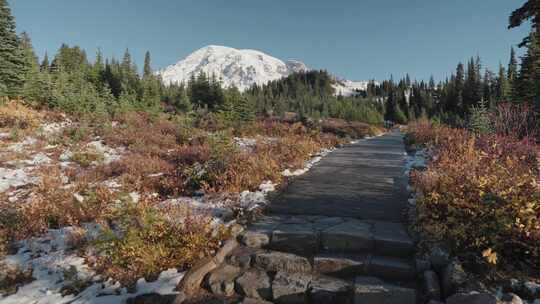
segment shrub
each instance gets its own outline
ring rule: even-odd
[[[70,159],[81,166],[86,168],[90,166],[95,163],[99,163],[103,162],[104,158],[103,154],[100,153],[96,151],[89,150],[87,151],[82,151],[74,152]]]
[[[409,130],[409,138],[416,143],[429,143],[433,149],[434,157],[426,171],[413,173],[413,185],[418,194],[417,207],[417,226],[430,239],[448,243],[458,256],[466,256],[470,253],[479,260],[485,259],[486,263],[495,264],[501,267],[519,265],[518,261],[536,265],[540,263],[540,178],[540,148],[533,143],[499,135],[476,136],[466,131],[439,126],[428,127],[428,124],[412,126]]]
[[[36,128],[40,125],[41,115],[36,111],[24,105],[18,101],[11,101],[0,106],[0,128],[13,128],[25,130],[32,130]]]
[[[178,207],[170,207],[166,209],[161,209],[154,206],[148,201],[144,199],[136,204],[126,200],[115,208],[109,220],[117,224],[114,230],[107,228],[96,244],[99,256],[94,262],[96,269],[107,277],[129,286],[134,284],[139,278],[143,277],[149,280],[155,279],[163,269],[189,266],[197,260],[209,255],[219,247],[220,240],[224,238],[224,231],[218,229],[217,235],[209,218],[202,216],[175,216]]]

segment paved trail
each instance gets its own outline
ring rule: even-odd
[[[405,156],[405,151],[401,133],[394,131],[382,136],[361,141],[338,150],[332,153],[326,157],[306,174],[297,179],[278,197],[272,203],[270,209],[271,213],[303,215],[313,215],[351,217],[367,220],[378,220],[392,222],[401,222],[403,209],[407,201],[406,178],[404,174]]]
[[[223,294],[222,286],[227,286],[231,292],[240,290],[240,296],[264,299],[276,303],[339,304],[343,303],[366,304],[417,304],[423,301],[417,285],[417,279],[422,271],[415,262],[415,244],[408,234],[402,216],[407,200],[405,168],[406,157],[402,135],[397,130],[379,137],[360,141],[333,152],[316,165],[306,174],[296,179],[276,198],[270,203],[269,210],[248,227],[238,238],[242,245],[233,250],[224,263],[211,274],[214,294]],[[199,273],[197,267],[192,273]]]

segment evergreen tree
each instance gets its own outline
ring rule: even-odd
[[[520,102],[534,102],[540,95],[537,88],[540,77],[540,67],[537,66],[540,64],[540,39],[535,33],[531,33],[527,47],[527,51],[523,57],[516,86],[516,91]]]
[[[0,86],[6,95],[13,96],[20,94],[22,88],[25,80],[25,72],[27,68],[24,53],[21,46],[20,40],[16,34],[15,27],[15,22],[10,9],[6,0],[0,0]]]
[[[48,54],[46,51],[43,59],[40,65],[40,71],[43,72],[48,72],[50,68],[50,66]]]
[[[532,21],[533,30],[536,34],[540,34],[540,0],[528,0],[519,8],[512,12],[509,19],[509,29],[521,26],[524,22],[528,21]],[[524,46],[532,42],[531,36],[527,36],[529,37],[525,37],[520,46]]]
[[[144,62],[143,77],[143,78],[147,78],[153,75],[152,73],[151,64],[151,58],[150,53],[148,50],[145,54]]]
[[[497,97],[499,101],[507,101],[510,99],[511,95],[511,85],[509,79],[507,78],[507,74],[502,64],[500,64],[499,67],[499,72],[497,82]]]
[[[26,70],[24,76],[25,82],[22,90],[22,94],[25,98],[26,101],[36,103],[40,101],[44,101],[46,102],[49,97],[49,92],[47,92],[49,85],[49,78],[41,74],[38,58],[34,51],[30,38],[26,32],[21,33],[21,46],[24,54]]]
[[[516,94],[514,92],[514,88],[516,85],[516,80],[518,76],[518,63],[516,58],[516,54],[514,49],[512,46],[511,50],[510,59],[508,66],[507,76],[509,84],[511,88],[511,96],[509,96],[513,98]]]

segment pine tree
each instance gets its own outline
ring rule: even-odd
[[[16,34],[15,27],[15,22],[10,9],[6,0],[0,0],[0,86],[6,95],[13,96],[20,94],[22,88],[25,80],[26,63],[20,40]]]
[[[513,11],[509,19],[509,29],[514,28],[521,26],[525,22],[530,20],[532,22],[533,30],[536,34],[540,34],[540,0],[529,0],[519,8]],[[529,36],[524,38],[524,39],[520,45],[520,47],[527,45],[532,42],[531,36]]]
[[[50,68],[50,66],[48,54],[46,51],[43,59],[40,65],[40,71],[43,72],[49,72]]]
[[[538,102],[537,100],[540,96],[540,36],[533,32],[528,39],[529,43],[527,46],[527,51],[522,58],[521,68],[519,74],[517,81],[516,88],[520,102]]]
[[[151,76],[152,76],[151,62],[151,58],[150,53],[148,50],[145,54],[144,62],[143,77],[143,78],[147,78]]]
[[[507,78],[507,74],[502,64],[500,64],[499,67],[499,72],[497,80],[497,97],[499,101],[507,101],[510,99],[511,95],[511,87],[509,79]]]
[[[35,53],[30,39],[27,33],[23,32],[21,35],[21,45],[24,56],[26,69],[24,76],[25,81],[22,90],[22,94],[28,102],[32,102],[36,103],[43,100],[47,94],[45,91],[48,87],[48,83],[45,83],[45,78],[41,76],[38,58]]]

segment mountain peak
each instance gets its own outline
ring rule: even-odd
[[[262,52],[255,50],[246,49],[242,50],[224,46],[214,45],[208,45],[192,53],[182,60],[158,72],[161,76],[166,84],[187,82],[193,74],[195,76],[202,72],[211,75],[213,74],[222,80],[224,86],[228,87],[235,86],[242,91],[250,87],[254,84],[263,85],[270,81],[279,79],[285,77],[294,72],[309,70],[303,62],[296,60],[283,61]]]

